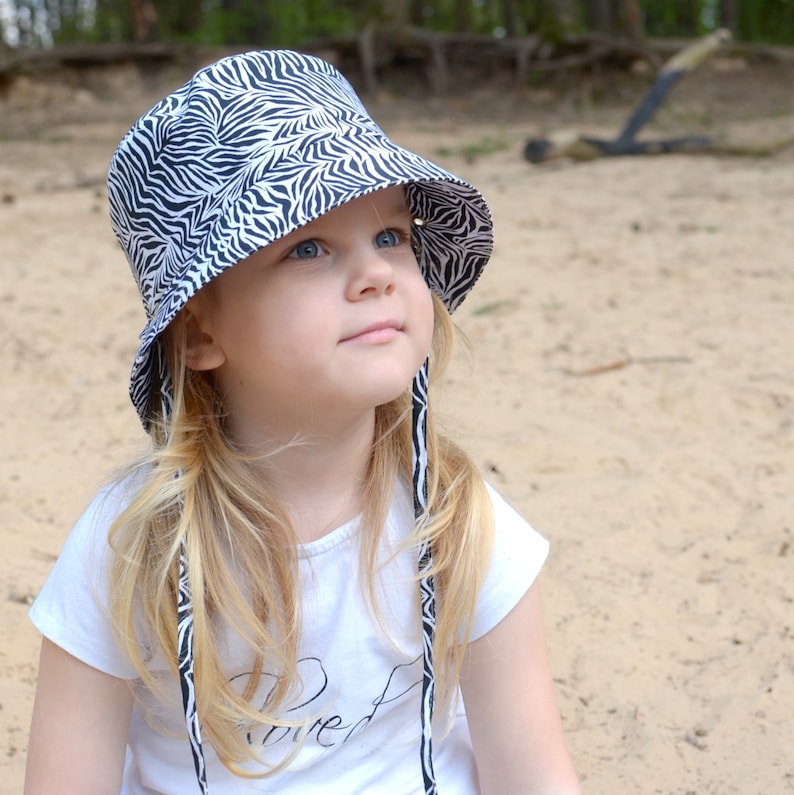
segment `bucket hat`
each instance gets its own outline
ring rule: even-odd
[[[171,383],[160,347],[161,334],[193,295],[221,272],[267,245],[353,199],[384,188],[404,185],[408,208],[414,218],[412,240],[424,279],[451,312],[468,294],[490,256],[493,244],[492,220],[486,202],[476,188],[428,160],[391,142],[369,115],[350,84],[332,64],[298,52],[272,50],[234,55],[208,66],[142,116],[125,135],[112,158],[107,178],[111,222],[139,288],[147,318],[131,373],[129,394],[145,429],[159,411],[167,425]],[[178,602],[179,671],[185,715],[199,787],[208,793],[193,679],[192,604],[187,575],[189,562],[183,545]],[[432,641],[435,623],[435,594],[432,578],[425,574],[432,564],[432,550],[426,545],[417,552],[421,596],[424,657],[422,708],[421,764],[426,793],[436,792],[430,745],[434,683]],[[417,520],[424,518],[426,503],[426,453],[427,361],[413,380],[413,493]]]
[[[215,276],[261,248],[352,199],[382,188],[404,185],[410,212],[423,223],[414,228],[424,278],[452,312],[473,286],[492,249],[492,223],[486,203],[476,189],[430,161],[391,142],[368,114],[350,84],[333,66],[317,58],[293,52],[261,51],[228,57],[199,71],[192,79],[141,117],[120,143],[109,166],[108,187],[111,222],[139,287],[147,318],[131,374],[130,395],[145,427],[159,406],[156,340],[192,295]]]

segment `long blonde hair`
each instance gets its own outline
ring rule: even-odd
[[[147,666],[146,645],[154,641],[163,651],[177,677],[177,603],[180,550],[185,547],[193,605],[196,705],[205,738],[211,742],[221,762],[238,775],[252,776],[240,766],[258,758],[246,741],[245,731],[256,726],[295,725],[276,716],[298,679],[297,653],[301,624],[297,550],[287,514],[249,460],[233,448],[223,430],[223,407],[208,375],[190,369],[185,365],[186,345],[179,324],[172,324],[161,343],[167,353],[174,389],[173,414],[168,419],[167,435],[161,418],[152,420],[152,452],[136,465],[144,474],[141,486],[109,532],[113,550],[111,614],[119,642],[137,670],[144,685],[156,691],[161,685]],[[478,595],[490,552],[493,525],[486,488],[473,462],[455,443],[440,433],[430,408],[427,417],[428,484],[428,521],[418,523],[408,542],[417,549],[424,539],[431,543],[437,600],[437,623],[434,644],[439,699],[443,704],[454,695]],[[397,478],[411,479],[411,420],[410,388],[403,396],[376,409],[375,437],[365,485],[362,525],[379,531],[362,534],[361,564],[373,603],[378,546]],[[248,687],[240,694],[224,674],[219,629],[224,625],[247,643],[254,663]],[[443,304],[434,296],[435,324],[429,370],[434,382],[444,372],[453,348],[454,326]],[[250,703],[265,660],[279,672],[265,709]],[[288,765],[290,758],[255,775],[273,775]],[[139,617],[143,617],[147,636],[140,637]]]

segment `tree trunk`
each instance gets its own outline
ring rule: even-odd
[[[189,37],[199,30],[203,22],[203,4],[189,0],[177,0],[173,2],[160,5],[160,9],[163,13],[163,18],[168,20],[168,35],[175,35],[179,38]]]
[[[605,33],[613,33],[613,23],[612,4],[611,0],[586,0],[585,4],[588,27],[592,30]]]
[[[739,29],[739,0],[721,0],[721,22],[722,26],[730,30],[736,37]]]
[[[409,24],[414,9],[413,9],[411,0],[387,0],[380,5],[384,18],[391,23],[400,26],[405,26]]]
[[[424,0],[410,0],[409,16],[410,22],[413,26],[420,27],[424,24],[424,7],[425,5]]]
[[[520,27],[518,19],[518,13],[516,0],[502,0],[502,4],[505,33],[511,37],[517,37],[520,33]]]
[[[458,33],[465,33],[470,32],[471,20],[470,10],[472,4],[467,0],[455,0],[454,5],[454,30]]]
[[[633,42],[639,44],[644,40],[644,28],[642,14],[639,5],[638,0],[625,0],[624,9],[624,26],[627,37]]]
[[[557,28],[563,31],[569,31],[575,28],[578,19],[577,10],[578,4],[576,0],[551,0],[551,2],[542,4],[552,6],[555,22]],[[588,7],[594,0],[587,0]],[[600,0],[600,2],[608,3],[610,0]]]
[[[153,42],[157,37],[157,13],[152,0],[130,0],[134,26],[134,33],[135,41],[142,42]]]
[[[698,30],[698,26],[700,6],[698,0],[690,0],[684,5],[684,9],[681,15],[680,23],[689,35],[695,35]]]

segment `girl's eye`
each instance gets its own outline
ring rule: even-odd
[[[299,243],[287,254],[287,258],[300,259],[309,259],[319,257],[324,253],[322,246],[317,240],[309,239]]]
[[[375,237],[374,242],[376,248],[387,248],[399,246],[403,241],[403,236],[397,230],[389,229],[384,229]]]

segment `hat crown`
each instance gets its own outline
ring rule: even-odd
[[[254,183],[262,185],[284,159],[295,158],[333,138],[366,134],[380,136],[384,134],[367,113],[348,81],[331,65],[315,57],[291,52],[265,51],[232,56],[202,69],[186,84],[152,108],[131,128],[113,155],[109,175],[109,195],[112,224],[138,284],[148,319],[154,316],[176,280],[185,275],[192,257],[223,215]]]

